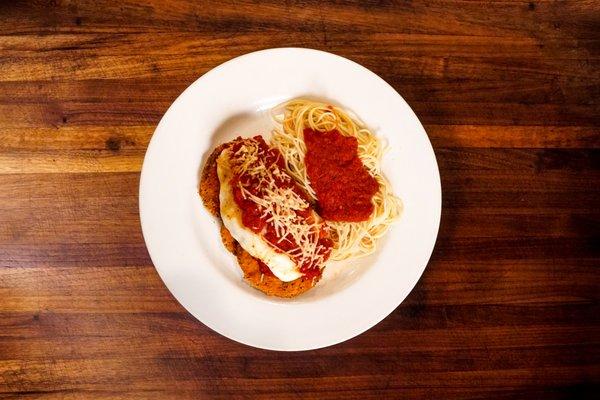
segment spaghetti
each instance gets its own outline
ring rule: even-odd
[[[357,119],[339,107],[304,99],[294,99],[275,108],[273,118],[282,127],[272,132],[271,145],[277,148],[283,155],[287,172],[292,176],[305,191],[312,201],[317,201],[317,195],[311,184],[305,161],[307,147],[304,138],[306,128],[316,132],[326,132],[337,131],[342,135],[356,138],[358,145],[357,152],[360,160],[369,173],[378,183],[379,189],[372,198],[373,211],[367,220],[360,222],[327,221],[335,244],[330,259],[339,260],[368,255],[375,251],[378,239],[386,233],[392,223],[398,219],[402,211],[402,203],[393,193],[390,184],[381,172],[381,160],[384,153],[384,147],[380,140]]]

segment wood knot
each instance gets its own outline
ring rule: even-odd
[[[121,148],[121,140],[117,138],[112,137],[108,139],[107,139],[105,143],[107,149],[113,152],[118,152]]]

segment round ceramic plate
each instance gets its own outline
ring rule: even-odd
[[[425,131],[410,107],[394,89],[371,71],[349,60],[326,52],[295,48],[281,48],[254,52],[231,60],[206,73],[185,90],[170,107],[158,125],[146,153],[141,176],[139,201],[142,230],[150,256],[161,278],[178,301],[201,322],[226,337],[251,346],[276,350],[308,350],[335,344],[354,337],[380,322],[403,301],[417,282],[428,262],[437,236],[441,210],[441,187],[435,156]],[[371,256],[350,261],[333,263],[326,268],[323,278],[312,290],[294,299],[280,299],[269,297],[247,285],[234,257],[221,244],[218,222],[204,208],[198,194],[199,176],[205,160],[215,146],[238,136],[269,135],[273,125],[269,110],[280,102],[300,96],[325,100],[352,111],[389,145],[382,169],[405,206],[402,216],[379,244],[377,252]]]

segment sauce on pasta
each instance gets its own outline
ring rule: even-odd
[[[305,162],[309,180],[317,198],[317,211],[325,220],[334,221],[357,222],[368,220],[374,209],[372,198],[379,189],[379,184],[369,173],[358,157],[358,143],[356,138],[352,136],[343,136],[336,130],[318,132],[309,128],[305,128],[303,134],[307,150],[305,156]]]

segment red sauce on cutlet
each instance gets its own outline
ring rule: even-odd
[[[253,195],[262,198],[264,194],[259,175],[253,176],[249,173],[235,174],[231,182],[235,202],[241,210],[243,225],[255,233],[263,236],[265,240],[269,242],[275,250],[282,252],[288,252],[298,248],[297,242],[289,235],[283,238],[279,236],[273,224],[269,221],[270,215],[264,215],[264,210],[255,202],[243,195],[240,184]],[[258,156],[263,162],[266,167],[277,166],[284,176],[273,175],[278,188],[290,188],[309,204],[309,198],[295,181],[285,173],[285,167],[282,154],[276,149],[270,148],[261,136],[256,136],[252,138],[256,143],[259,149]],[[324,246],[321,254],[325,254],[325,260],[329,257],[333,244],[323,228],[318,234],[318,245]],[[306,277],[320,276],[322,272],[319,266],[303,262],[299,269]],[[239,138],[230,148],[231,154],[235,154],[244,144],[248,139]],[[297,210],[296,213],[299,218],[308,219],[312,218],[310,207],[303,210]],[[259,261],[259,268],[264,274],[266,269],[270,273],[268,266]],[[290,257],[298,263],[302,261],[300,257]]]

